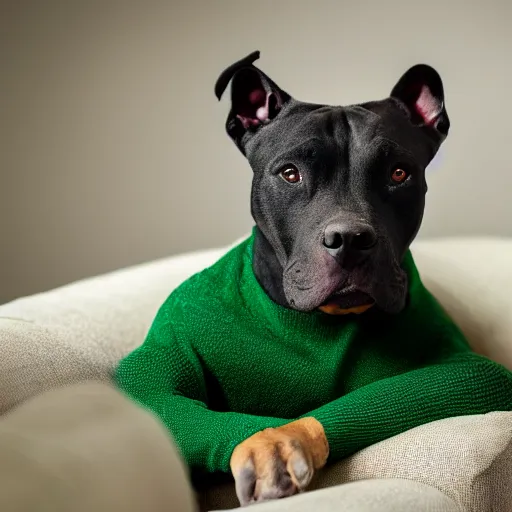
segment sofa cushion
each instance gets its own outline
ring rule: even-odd
[[[269,502],[252,506],[251,510],[255,512],[323,512],[412,512],[461,512],[456,503],[438,490],[416,482],[396,479],[374,479],[341,485],[327,490],[306,493],[283,500]]]
[[[45,512],[103,512],[112,511],[135,512],[166,512],[170,510],[193,512],[195,508],[195,499],[189,486],[186,468],[160,422],[149,413],[138,407],[115,390],[104,384],[90,382],[46,392],[29,400],[0,419],[0,510],[22,512],[36,511]]]
[[[467,512],[510,512],[512,508],[512,412],[494,412],[488,414],[450,418],[420,426],[369,447],[342,461],[327,468],[318,475],[310,489],[318,489],[353,481],[369,479],[401,479],[412,480],[440,490]],[[202,495],[202,510],[233,508],[237,502],[233,486],[227,484],[222,487],[211,488]]]
[[[86,380],[109,380],[114,357],[108,355],[96,345],[88,342],[79,343],[76,335],[69,335],[69,331],[62,327],[41,325],[37,323],[16,319],[0,318],[0,415],[26,400],[47,390]]]
[[[334,485],[344,482],[369,478],[396,478],[411,479],[439,489],[454,500],[467,512],[503,512],[512,510],[512,412],[494,412],[488,414],[450,418],[420,426],[387,440],[367,448],[327,470],[323,476],[323,486]]]

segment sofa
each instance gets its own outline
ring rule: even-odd
[[[156,511],[226,510],[238,507],[231,481],[194,492],[189,484],[188,473],[168,433],[152,414],[130,402],[111,385],[112,372],[118,361],[142,342],[158,307],[173,289],[192,274],[216,261],[230,247],[223,247],[163,259],[75,283],[0,306],[0,511],[12,511]],[[497,411],[482,415],[451,418],[421,426],[367,448],[319,472],[309,492],[287,499],[255,505],[262,512],[296,510],[379,512],[424,511],[510,512],[512,508],[512,412]],[[452,238],[414,242],[412,250],[425,284],[464,331],[474,350],[512,369],[512,240],[492,238]]]

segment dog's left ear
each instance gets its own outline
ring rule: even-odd
[[[432,129],[439,135],[442,141],[447,135],[450,127],[450,123],[445,106],[443,84],[440,76],[434,68],[424,64],[419,64],[409,69],[400,79],[391,92],[391,96],[401,102],[407,109],[409,113],[411,122],[416,125]]]
[[[231,81],[231,109],[226,122],[226,130],[242,153],[245,154],[244,146],[248,138],[244,136],[254,134],[264,125],[275,119],[284,105],[291,99],[290,95],[277,86],[269,77],[255,66],[252,63],[259,58],[259,50],[255,52],[229,66],[219,77],[215,86],[215,93],[219,101]]]

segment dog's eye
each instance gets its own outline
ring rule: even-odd
[[[400,168],[397,168],[392,172],[391,179],[394,183],[401,183],[405,181],[408,176],[408,173],[404,170]]]
[[[303,179],[300,173],[296,167],[292,165],[287,165],[279,173],[282,178],[287,182],[293,184],[299,183]]]

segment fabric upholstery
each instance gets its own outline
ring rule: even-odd
[[[455,501],[466,512],[512,511],[512,412],[495,412],[483,415],[456,417],[430,423],[410,430],[386,441],[374,445],[327,469],[318,483],[319,488],[343,482],[372,478],[396,478],[409,479],[437,488]]]
[[[480,239],[449,238],[416,242],[413,252],[425,284],[465,333],[475,351],[482,354],[512,370],[512,299],[510,293],[512,286],[512,239],[484,238]]]
[[[449,498],[435,489],[412,481],[393,479],[375,479],[346,484],[327,490],[306,493],[283,500],[275,501],[251,506],[251,511],[258,512],[399,512],[461,512],[460,508]]]
[[[185,468],[165,430],[154,417],[105,384],[89,382],[81,385],[68,386],[42,394],[29,400],[0,419],[0,510],[7,512],[117,512],[166,512],[173,510],[180,512],[192,512],[195,508],[195,499],[189,485]]]

